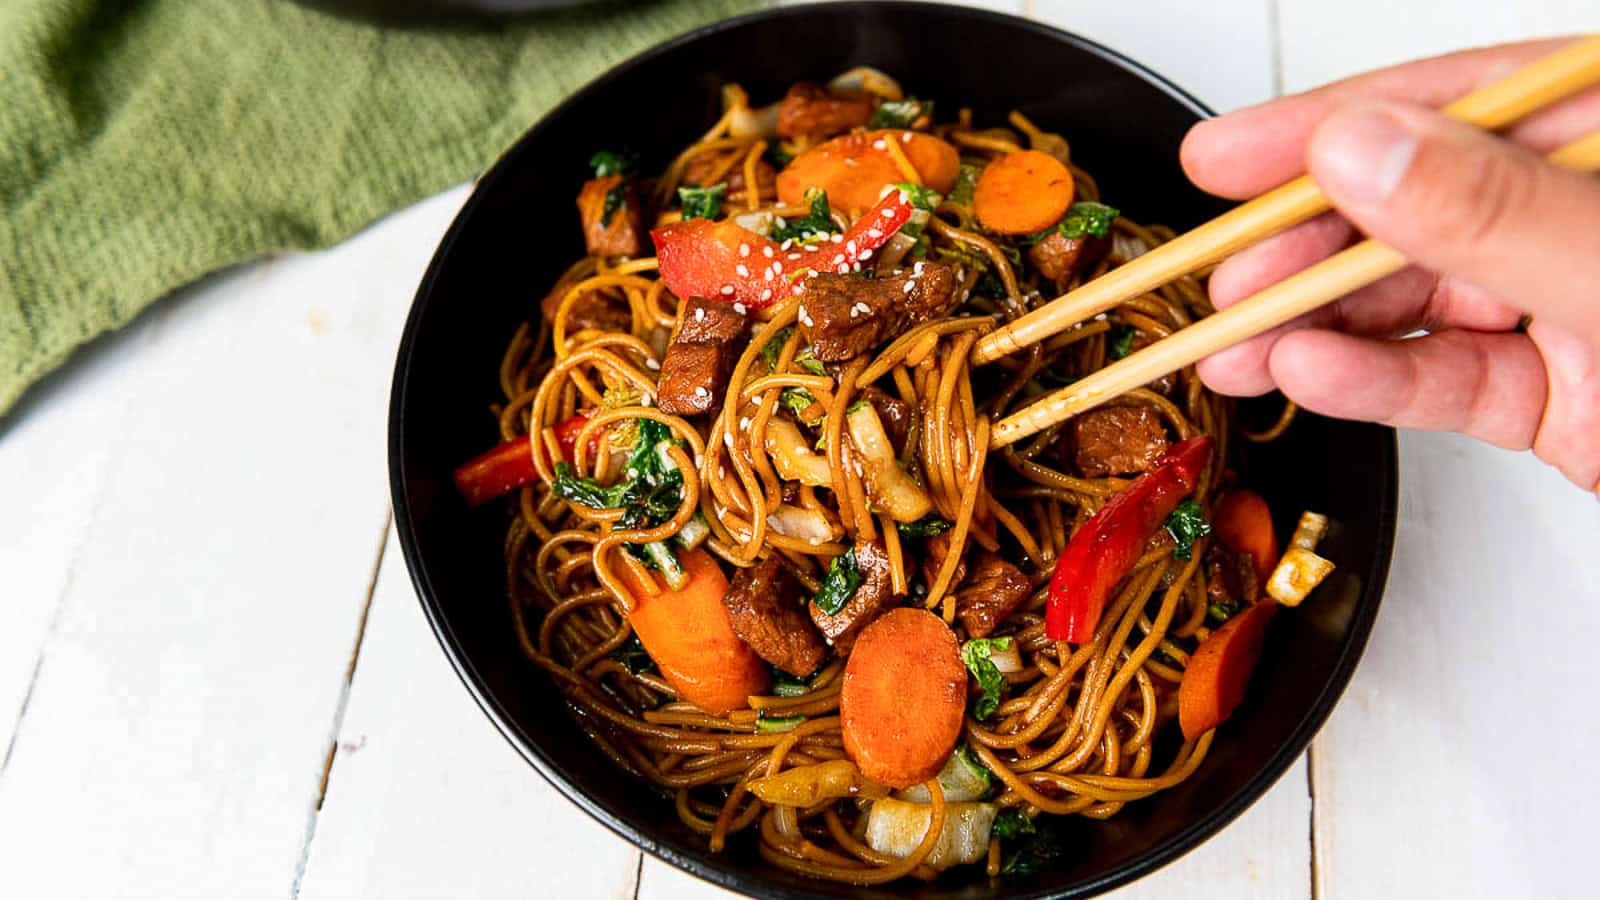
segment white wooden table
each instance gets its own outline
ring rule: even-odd
[[[389,522],[384,419],[393,356],[408,301],[437,240],[467,194],[464,186],[389,217],[335,250],[249,264],[184,290],[72,361],[0,428],[0,897],[357,898],[560,896],[669,898],[712,895],[715,889],[637,852],[563,800],[504,743],[457,682],[418,610]],[[1201,849],[1117,896],[1321,898],[1593,896],[1594,806],[1600,799],[1600,714],[1593,705],[1593,653],[1600,631],[1600,506],[1532,459],[1446,436],[1403,434],[1399,543],[1382,615],[1355,680],[1313,748],[1257,806]],[[1224,111],[1366,68],[1456,47],[1600,27],[1595,0],[1138,0],[1018,0],[985,5],[1040,17],[1133,54]]]

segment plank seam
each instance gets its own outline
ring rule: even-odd
[[[386,554],[388,537],[393,524],[393,518],[391,513],[386,516],[380,536],[378,550],[367,588],[365,599],[357,624],[357,631],[330,729],[328,753],[325,758],[315,802],[309,814],[306,830],[292,880],[290,897],[298,899],[330,780],[331,772],[337,753],[339,737],[347,710],[354,676],[357,666],[383,561]]]
[[[632,894],[633,900],[639,900],[642,883],[642,877],[644,857],[643,851],[638,851],[637,856],[636,868],[634,885]]]
[[[1309,852],[1310,900],[1320,900],[1317,852],[1317,817],[1315,763],[1315,743],[1306,751],[1306,774],[1309,803],[1308,828]]]
[[[109,490],[109,460],[106,471],[79,540],[67,565],[67,576],[58,595],[49,623],[39,645],[39,650],[3,756],[0,760],[0,780],[4,777],[16,748],[49,647],[58,633],[63,614],[76,579],[79,564],[91,542],[90,539]]]
[[[1280,6],[1281,0],[1266,0],[1267,8],[1267,23],[1269,32],[1271,85],[1274,97],[1282,96],[1284,92],[1283,37]]]

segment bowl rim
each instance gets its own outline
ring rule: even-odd
[[[1040,21],[981,8],[903,0],[854,0],[846,2],[768,8],[710,23],[657,44],[618,63],[551,108],[498,157],[478,180],[439,244],[413,298],[398,347],[389,403],[388,460],[391,500],[397,535],[410,579],[434,635],[463,685],[500,734],[553,788],[600,824],[645,852],[718,886],[752,896],[795,898],[828,896],[772,884],[719,857],[682,853],[653,839],[625,818],[611,814],[565,777],[540,746],[524,739],[512,725],[508,712],[492,695],[443,614],[416,539],[410,499],[404,478],[403,415],[422,310],[431,300],[436,283],[462,232],[485,200],[530,151],[552,119],[638,66],[711,35],[755,23],[803,18],[816,10],[905,11],[935,7],[945,14],[1029,31],[1079,50],[1139,77],[1205,120],[1216,114],[1182,87],[1142,63],[1090,39]],[[1308,748],[1347,686],[1368,641],[1384,593],[1394,545],[1398,500],[1398,441],[1394,428],[1384,428],[1375,475],[1382,480],[1380,508],[1376,510],[1379,551],[1361,577],[1362,601],[1354,612],[1343,648],[1334,661],[1331,676],[1285,740],[1260,770],[1211,814],[1195,820],[1146,851],[1068,890],[1048,887],[1006,894],[1021,900],[1062,896],[1091,896],[1116,888],[1160,869],[1217,834],[1264,795]]]

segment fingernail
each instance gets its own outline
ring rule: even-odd
[[[1310,148],[1311,168],[1320,185],[1337,200],[1356,201],[1371,203],[1385,200],[1400,186],[1415,156],[1419,143],[1417,135],[1387,110],[1374,106],[1361,106],[1343,110],[1332,115],[1317,129]]]

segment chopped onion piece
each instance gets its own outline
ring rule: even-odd
[[[888,788],[865,779],[851,760],[840,759],[787,769],[776,774],[752,780],[748,785],[750,792],[764,802],[776,806],[808,808],[822,802],[849,797],[885,797]]]
[[[996,649],[990,649],[989,658],[999,672],[1003,674],[1011,674],[1023,671],[1024,667],[1018,646],[1018,640],[1013,638],[1004,650]]]
[[[842,532],[836,529],[824,514],[818,510],[804,508],[783,504],[767,516],[768,525],[780,535],[819,544],[834,540],[841,536]]]
[[[860,66],[842,73],[830,81],[828,86],[837,90],[856,91],[865,91],[887,100],[897,101],[903,99],[904,94],[901,87],[896,80],[879,70],[870,67]]]
[[[775,417],[768,420],[765,437],[765,445],[781,478],[813,486],[829,486],[831,475],[827,459],[811,449],[798,427],[786,419]]]
[[[735,224],[747,230],[765,237],[770,235],[776,215],[770,210],[756,211],[732,217]]]
[[[994,776],[965,745],[960,745],[950,755],[936,779],[944,792],[947,802],[975,801],[987,794],[993,784]],[[931,795],[925,783],[920,783],[894,793],[897,798],[915,803],[931,803]]]
[[[848,412],[846,417],[850,439],[860,458],[862,475],[868,499],[897,522],[915,522],[932,511],[932,502],[925,490],[907,475],[896,459],[895,450],[884,429],[875,408],[869,403],[858,403]]]
[[[1328,517],[1307,510],[1301,516],[1290,542],[1291,546],[1310,551],[1315,550],[1317,545],[1326,534],[1328,527]]]
[[[1293,546],[1285,552],[1269,578],[1266,587],[1267,593],[1281,604],[1288,606],[1296,606],[1336,568],[1333,563],[1302,547]]]
[[[903,230],[892,235],[879,254],[876,271],[880,275],[888,275],[900,266],[906,255],[915,247],[917,239],[905,234]]]
[[[995,804],[972,802],[947,802],[944,808],[945,820],[934,847],[924,861],[931,869],[940,870],[959,864],[976,862],[986,857],[990,833],[998,808]],[[875,851],[898,858],[910,856],[922,842],[931,820],[932,805],[883,798],[873,802],[866,827],[866,841]]]

